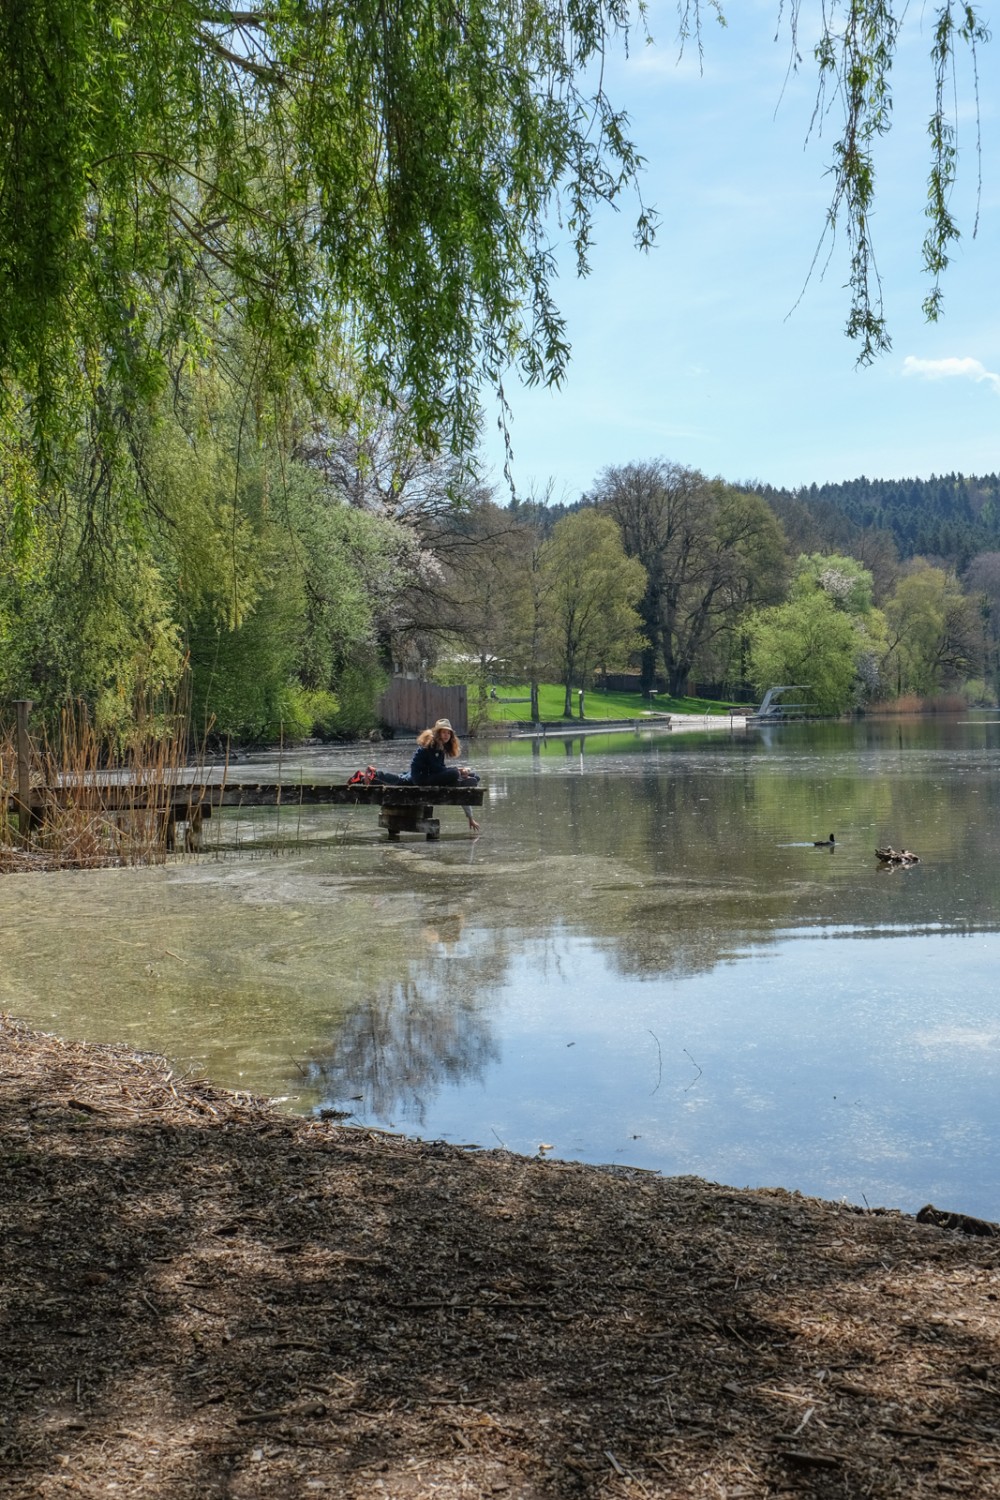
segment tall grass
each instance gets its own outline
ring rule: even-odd
[[[924,697],[911,693],[877,703],[869,710],[872,715],[954,714],[966,710],[969,706],[968,701],[959,693],[942,693],[932,696]]]
[[[93,723],[85,704],[67,704],[52,732],[42,731],[31,740],[30,783],[33,790],[49,790],[41,825],[28,830],[11,811],[11,799],[17,792],[17,739],[13,726],[0,727],[0,871],[75,868],[156,863],[164,861],[171,788],[188,759],[188,719],[180,703],[154,710],[139,703],[127,733],[102,734]],[[121,807],[121,784],[141,787],[143,807]]]

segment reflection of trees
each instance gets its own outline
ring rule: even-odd
[[[309,1076],[329,1101],[351,1101],[357,1114],[389,1121],[399,1114],[412,1123],[423,1124],[428,1103],[444,1086],[482,1078],[488,1065],[499,1060],[499,1047],[486,1009],[497,983],[496,950],[491,951],[484,965],[453,958],[432,958],[427,967],[416,965],[407,979],[386,982],[380,991],[348,1013],[337,1033],[329,1057],[312,1063]]]
[[[423,861],[416,909],[420,926],[390,920],[352,983],[352,996],[371,996],[351,1012],[312,1077],[329,1101],[346,1101],[362,1115],[422,1122],[435,1094],[448,1084],[483,1078],[499,1054],[488,1019],[515,945],[530,944],[536,980],[556,979],[568,935],[591,943],[621,975],[654,979],[709,971],[787,929],[816,923],[853,930],[960,920],[995,930],[1000,897],[1000,869],[992,851],[1000,813],[1000,788],[988,742],[970,750],[968,728],[870,723],[786,728],[768,753],[759,737],[665,744],[658,751],[629,738],[608,755],[599,740],[588,741],[582,775],[570,767],[563,742],[523,748],[523,775],[504,777],[506,759],[498,756],[487,778],[497,794],[488,814],[497,842],[483,845],[474,862]],[[879,840],[915,847],[925,858],[912,879],[878,879],[873,850]],[[415,897],[409,861],[387,867],[400,899]],[[808,842],[834,828],[837,850],[814,850]],[[417,931],[428,946],[422,958],[411,949]]]
[[[737,953],[748,946],[772,941],[780,929],[773,921],[747,927],[746,906],[737,912],[734,904],[700,902],[693,917],[686,914],[678,920],[676,907],[668,893],[659,905],[649,903],[637,914],[630,928],[609,938],[597,936],[596,941],[607,956],[611,968],[622,975],[643,978],[677,977],[710,972],[720,964],[733,960]]]
[[[816,922],[847,927],[926,919],[927,906],[945,918],[996,923],[1000,870],[990,852],[1000,814],[1000,786],[992,772],[992,758],[976,745],[967,726],[867,722],[784,728],[768,754],[756,734],[712,744],[665,742],[657,752],[641,745],[634,761],[624,740],[608,755],[600,741],[588,744],[586,775],[533,777],[513,790],[503,811],[531,829],[549,870],[545,904],[523,913],[528,927],[561,922],[590,937],[620,973],[652,977],[706,971],[785,928]],[[874,883],[876,841],[919,844],[922,837],[934,841],[919,875],[887,908],[884,881]],[[833,828],[854,833],[835,855],[808,846]],[[961,901],[956,906],[955,879],[962,883]],[[562,747],[548,754],[562,766]]]

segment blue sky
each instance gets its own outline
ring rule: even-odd
[[[893,349],[872,367],[858,368],[856,347],[843,333],[848,311],[846,242],[842,236],[805,285],[824,226],[836,116],[809,139],[816,78],[806,46],[800,75],[788,77],[789,36],[778,28],[779,0],[728,0],[726,29],[706,17],[702,66],[692,46],[679,61],[674,0],[653,0],[649,18],[655,44],[615,58],[607,74],[611,99],[629,113],[646,164],[642,196],[660,212],[657,246],[645,257],[632,246],[632,204],[600,216],[590,278],[578,280],[567,252],[556,291],[574,351],[567,379],[558,391],[510,387],[515,484],[521,496],[551,490],[553,500],[576,500],[605,466],[661,457],[734,482],[752,479],[788,487],[859,477],[922,477],[954,471],[978,475],[1000,470],[1000,309],[995,280],[1000,259],[1000,14],[989,16],[998,34],[979,54],[982,191],[977,204],[976,109],[969,75],[958,78],[959,181],[951,206],[963,232],[944,280],[944,317],[927,325],[920,307],[930,285],[921,265],[928,164],[926,125],[933,101],[929,7],[911,0],[893,75],[894,124],[877,157],[876,249]],[[493,479],[502,483],[502,447],[489,412],[484,450]],[[819,0],[804,0],[814,16]]]

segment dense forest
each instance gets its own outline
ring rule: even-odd
[[[904,561],[917,556],[933,558],[961,574],[978,554],[1000,550],[1000,474],[977,476],[952,473],[927,479],[869,479],[863,476],[838,483],[811,484],[797,489],[780,488],[761,481],[748,481],[736,486],[764,498],[780,520],[789,539],[800,551],[847,550],[865,534],[884,533],[891,539],[897,558]],[[549,526],[591,501],[586,494],[574,504],[514,500],[511,508],[516,514],[533,516]]]
[[[781,519],[787,533],[799,539],[803,550],[847,546],[864,531],[884,531],[891,536],[899,558],[933,557],[962,573],[977,554],[1000,549],[1000,477],[995,473],[980,477],[953,473],[924,480],[911,478],[897,480],[860,478],[835,484],[817,484],[791,491],[753,482],[746,487],[762,495]]]

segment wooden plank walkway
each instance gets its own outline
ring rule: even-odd
[[[61,810],[77,807],[112,816],[136,812],[154,812],[162,815],[167,848],[174,847],[177,824],[187,824],[186,848],[199,849],[202,822],[218,807],[235,807],[347,805],[374,806],[380,809],[379,826],[385,828],[390,839],[398,839],[402,832],[423,833],[430,840],[439,838],[440,822],[434,815],[435,806],[483,806],[484,787],[377,785],[288,781],[234,781],[205,772],[180,773],[161,780],[127,779],[127,774],[109,771],[55,785],[33,787],[29,790],[27,820],[30,829],[39,828]],[[17,796],[9,799],[10,812],[17,813],[21,807]]]

